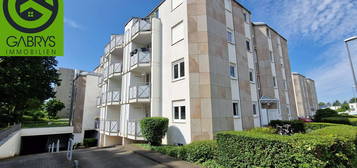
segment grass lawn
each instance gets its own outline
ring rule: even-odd
[[[24,116],[22,124],[22,128],[34,128],[51,127],[60,127],[69,126],[69,119],[51,119],[43,118],[37,121],[33,121],[31,117],[25,116]]]

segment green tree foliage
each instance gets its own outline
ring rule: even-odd
[[[357,98],[355,97],[351,99],[350,99],[349,103],[357,103]]]
[[[63,103],[58,100],[54,99],[50,99],[45,105],[45,109],[48,113],[48,117],[51,119],[55,118],[57,116],[57,112],[61,110],[66,107],[65,106],[64,103]]]
[[[327,104],[323,102],[321,102],[320,101],[319,106],[325,106]]]
[[[318,121],[317,122],[321,121],[322,118],[331,117],[339,116],[338,115],[337,111],[327,108],[325,109],[321,109],[317,110],[315,115],[314,117],[314,121]]]
[[[167,118],[157,117],[147,117],[149,118],[145,118],[140,121],[140,125],[142,133],[145,138],[149,143],[151,145],[156,146],[160,146],[162,141],[162,139],[165,135],[168,129],[168,125],[169,121]]]
[[[333,106],[341,106],[341,104],[339,100],[336,100],[333,104]]]
[[[60,84],[59,75],[56,69],[57,62],[54,57],[0,57],[0,123],[15,122],[20,122],[25,111],[29,109],[39,107],[41,105],[32,102],[35,101],[41,102],[55,96],[55,93],[52,86]]]
[[[350,109],[350,107],[348,103],[347,102],[346,100],[341,106],[339,109],[336,110],[339,112],[344,112]]]

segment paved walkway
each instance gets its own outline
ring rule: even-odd
[[[120,146],[111,148],[91,149],[87,149],[74,151],[73,160],[78,160],[80,168],[165,168],[167,167],[172,168],[193,168],[200,167],[184,161],[177,160],[168,156],[160,154],[156,152],[148,151],[136,146],[130,145],[131,146],[123,147]],[[66,160],[66,152],[62,152],[58,153],[48,154],[49,153],[15,157],[15,158],[4,160],[0,160],[0,168],[69,168],[73,167],[72,162]]]

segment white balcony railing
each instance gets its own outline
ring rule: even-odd
[[[141,137],[142,135],[139,121],[128,121],[127,124],[127,134],[136,137],[134,138],[138,137]]]
[[[132,54],[132,56],[130,58],[130,63],[131,67],[136,65],[139,64],[143,64],[150,63],[151,61],[151,55],[150,51],[136,51],[135,53],[135,50]]]
[[[151,24],[150,19],[137,19],[137,20],[133,25],[131,29],[132,34],[131,35],[133,36],[140,32],[150,31],[151,29]]]
[[[117,73],[121,73],[122,71],[122,64],[120,63],[113,63],[113,64],[109,66],[109,75],[111,75]]]
[[[108,91],[107,98],[107,103],[116,103],[120,102],[120,92],[118,91],[110,91],[109,93]]]
[[[113,35],[111,40],[105,47],[105,54],[107,54],[113,49],[123,44],[124,42],[124,36],[122,35]]]
[[[140,84],[135,86],[130,87],[129,93],[130,99],[145,99],[150,98],[150,85],[146,84],[142,84],[141,86]]]
[[[119,133],[120,131],[120,122],[115,120],[101,120],[100,123],[100,131],[106,132],[109,133]]]

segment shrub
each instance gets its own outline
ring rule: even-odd
[[[54,99],[50,99],[45,105],[45,109],[48,113],[48,117],[51,119],[56,118],[57,114],[57,112],[65,108],[65,107],[64,103],[63,103],[58,100]]]
[[[85,138],[83,141],[83,145],[86,147],[92,147],[97,146],[97,139],[95,138]]]
[[[150,145],[157,146],[161,145],[162,139],[165,135],[168,129],[168,124],[169,120],[167,118],[157,117],[147,117],[149,118],[144,118],[144,119],[140,121],[140,125],[143,136],[144,136]]]
[[[340,116],[336,117],[330,117],[322,118],[321,121],[324,122],[330,123],[343,124],[357,126],[357,118],[352,117],[354,118],[352,118]]]
[[[305,131],[305,123],[303,121],[299,120],[284,121],[282,120],[272,120],[271,122],[270,120],[269,126],[274,127],[272,128],[276,128],[278,126],[282,126],[287,125],[285,124],[291,125],[291,130],[292,128],[293,133],[304,133]]]
[[[311,131],[327,127],[332,126],[340,126],[341,124],[325,123],[313,122],[309,122],[311,123],[305,123],[305,128],[306,132],[311,132]]]
[[[333,117],[338,116],[338,112],[334,110],[327,108],[325,109],[321,109],[317,110],[315,115],[314,116],[314,121],[319,122],[321,122],[321,119],[324,118],[329,117]]]
[[[357,129],[350,126],[332,126],[314,131],[308,134],[295,134],[291,136],[283,136],[253,131],[237,132],[232,131],[222,132],[217,134],[218,152],[217,162],[221,165],[227,167],[275,167],[279,168],[292,167],[344,167],[352,167],[353,158],[356,158],[356,150],[355,145]],[[350,131],[343,133],[346,129],[352,129]]]

